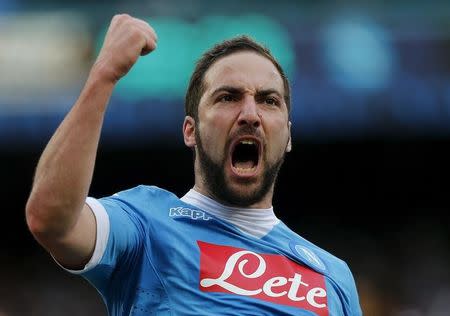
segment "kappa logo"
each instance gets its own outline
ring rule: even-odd
[[[207,221],[211,219],[212,217],[202,211],[183,207],[176,207],[174,208],[170,208],[169,211],[169,216],[172,217],[186,217],[195,220],[202,220]]]
[[[310,311],[319,316],[329,316],[329,311],[327,299],[327,292],[324,276],[281,255],[275,254],[263,254],[235,247],[218,245],[197,241],[200,251],[200,270],[199,287],[202,292],[218,292],[244,296],[266,301],[273,303],[301,308]]]

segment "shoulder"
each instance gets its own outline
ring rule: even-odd
[[[330,284],[340,295],[347,303],[346,308],[350,308],[355,314],[353,315],[361,315],[361,312],[359,304],[359,298],[353,273],[346,261],[339,257],[308,241],[306,241],[308,248],[315,252],[323,267],[322,274],[326,276],[328,280],[332,281]]]
[[[346,261],[340,257],[326,250],[307,240],[303,239],[304,241],[302,246],[298,247],[297,252],[303,252],[303,256],[309,259],[309,261],[319,267],[319,270],[336,284],[349,298],[354,290],[354,277]]]
[[[105,200],[112,200],[133,205],[145,204],[148,208],[153,203],[168,201],[179,200],[179,198],[173,193],[164,189],[160,188],[156,186],[142,185],[138,185],[138,186],[125,190],[116,193],[108,197],[102,199]]]
[[[167,206],[180,201],[178,197],[173,193],[164,189],[154,186],[141,185],[118,192],[110,196],[101,198],[99,200],[103,205],[109,214],[118,211],[123,211],[133,216],[137,216],[143,219],[150,217],[157,216],[159,211],[167,209]]]
[[[353,283],[353,276],[347,263],[343,259],[312,242],[304,238],[291,230],[285,225],[283,225],[288,234],[290,250],[297,256],[308,262],[312,268],[313,268],[328,276],[340,284],[344,284]]]
[[[120,200],[134,200],[134,201],[142,199],[146,199],[150,198],[155,199],[162,198],[160,199],[169,198],[174,198],[178,199],[175,194],[171,192],[156,186],[144,185],[138,185],[138,186],[121,191],[117,192],[110,197]]]

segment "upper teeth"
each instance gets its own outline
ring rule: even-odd
[[[240,141],[241,144],[252,145],[256,143],[252,140],[244,140]]]

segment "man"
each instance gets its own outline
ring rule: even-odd
[[[184,141],[194,152],[195,185],[181,200],[171,193],[156,187],[141,186],[101,199],[87,197],[91,181],[102,122],[109,98],[115,85],[130,69],[139,57],[155,50],[157,38],[153,29],[145,22],[126,15],[113,17],[102,48],[79,98],[47,145],[38,164],[32,190],[26,208],[27,223],[34,236],[64,268],[87,278],[100,292],[111,315],[361,315],[355,283],[349,269],[345,263],[294,233],[275,217],[272,206],[275,180],[285,155],[291,148],[289,113],[290,101],[289,84],[280,66],[267,50],[245,36],[222,42],[203,55],[192,76],[186,98],[186,116],[183,126]]]

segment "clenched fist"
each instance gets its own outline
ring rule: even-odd
[[[148,54],[156,48],[157,36],[153,28],[147,22],[130,16],[126,14],[122,14],[114,16],[107,31],[102,48],[93,67],[100,74],[103,79],[110,80],[115,83],[127,73],[135,63],[140,56]]]

